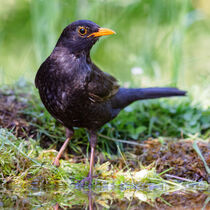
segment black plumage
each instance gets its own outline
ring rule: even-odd
[[[114,34],[113,30],[101,28],[96,24],[87,20],[80,20],[74,22],[66,27],[62,33],[51,55],[43,62],[38,71],[35,80],[35,84],[39,91],[41,99],[49,113],[67,128],[67,139],[61,149],[54,163],[55,165],[59,166],[59,159],[73,134],[73,127],[82,127],[87,129],[90,134],[91,155],[90,166],[90,172],[87,180],[91,184],[92,176],[92,172],[94,161],[94,153],[97,140],[96,131],[102,126],[117,116],[120,111],[125,107],[137,100],[176,96],[184,96],[186,92],[173,88],[142,88],[134,89],[120,88],[116,79],[110,75],[102,71],[91,61],[90,54],[91,49],[100,36]]]

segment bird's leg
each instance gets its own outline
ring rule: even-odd
[[[73,129],[70,129],[72,130],[66,128],[66,136],[67,138],[63,144],[56,157],[53,163],[53,165],[56,165],[54,166],[59,167],[60,164],[59,159],[60,159],[68,144],[74,133]]]
[[[92,193],[91,188],[88,193],[89,209],[89,210],[93,210],[93,204],[92,197]]]
[[[95,151],[97,140],[97,133],[94,131],[90,131],[90,142],[91,150],[90,163],[90,167],[88,176],[89,180],[90,185],[92,181],[93,170],[94,164],[95,155]]]
[[[90,144],[91,148],[90,163],[90,167],[88,177],[87,177],[81,181],[81,183],[83,186],[85,182],[88,182],[90,186],[92,182],[93,173],[94,161],[95,155],[95,151],[97,140],[97,135],[96,131],[91,131],[89,132],[90,134]]]

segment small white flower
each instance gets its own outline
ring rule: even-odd
[[[149,174],[151,172],[145,169],[142,170],[135,173],[133,178],[136,180],[141,181],[143,179],[145,179]]]
[[[131,70],[132,74],[135,75],[139,75],[143,73],[143,69],[140,67],[133,67]]]

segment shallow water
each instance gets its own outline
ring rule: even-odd
[[[76,187],[65,189],[60,188],[58,189],[38,189],[34,187],[27,192],[28,193],[21,191],[24,189],[15,189],[11,190],[5,189],[1,189],[0,194],[0,209],[133,209],[204,209],[210,209],[210,201],[209,192],[203,192],[195,190],[182,190],[171,192],[170,191],[163,193],[161,189],[155,188],[148,191],[142,191],[141,189],[115,188],[112,186],[108,186],[104,187],[95,187],[95,189],[85,188],[80,188],[76,189]]]

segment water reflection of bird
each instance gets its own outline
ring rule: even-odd
[[[115,78],[99,69],[91,60],[90,55],[90,51],[92,47],[101,36],[114,34],[115,32],[109,29],[99,27],[97,24],[87,20],[78,20],[67,26],[63,31],[52,53],[41,65],[36,76],[35,84],[39,91],[41,99],[50,114],[65,126],[67,138],[54,161],[54,165],[59,166],[59,160],[73,135],[73,127],[82,127],[87,129],[90,135],[91,156],[90,157],[90,169],[88,177],[82,181],[91,183],[93,170],[95,149],[97,141],[97,130],[106,123],[115,118],[122,109],[137,100],[176,96],[184,96],[186,92],[173,88],[144,88],[134,89],[120,88]]]

